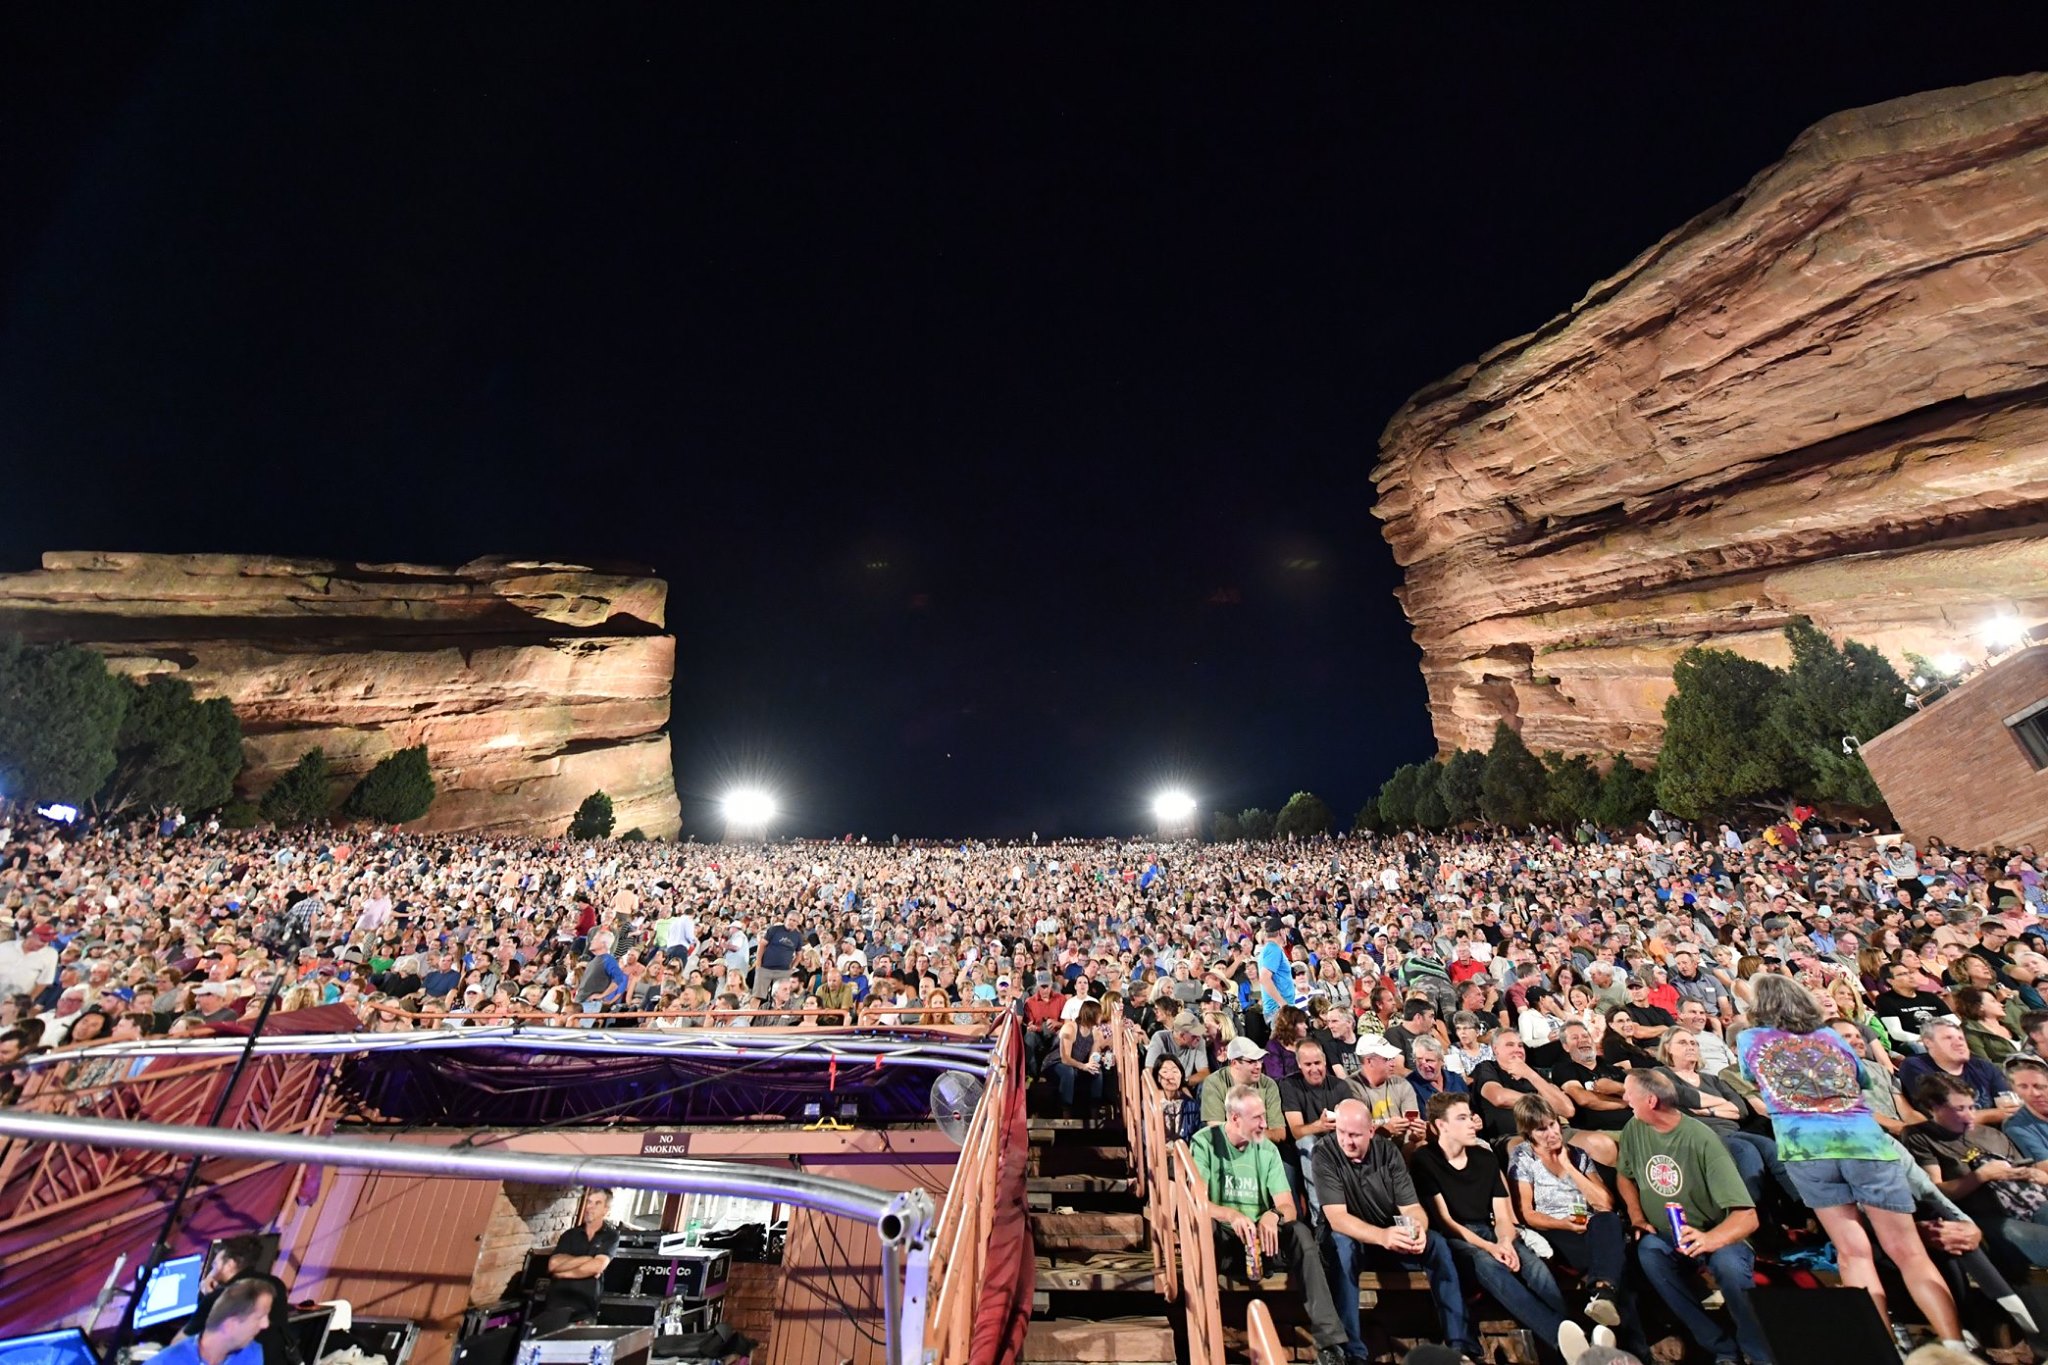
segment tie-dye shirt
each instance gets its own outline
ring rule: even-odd
[[[1738,1035],[1736,1047],[1742,1071],[1755,1085],[1772,1119],[1780,1157],[1787,1161],[1827,1159],[1893,1160],[1895,1153],[1862,1096],[1862,1063],[1839,1035],[1827,1027],[1810,1034],[1794,1034],[1772,1029],[1750,1028]]]

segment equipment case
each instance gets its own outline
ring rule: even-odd
[[[571,1327],[529,1339],[519,1346],[516,1365],[649,1365],[655,1334],[651,1326],[599,1326]]]

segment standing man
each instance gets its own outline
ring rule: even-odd
[[[1732,1158],[1714,1131],[1680,1111],[1674,1081],[1662,1071],[1630,1070],[1624,1092],[1633,1117],[1620,1134],[1617,1172],[1631,1225],[1639,1232],[1638,1257],[1644,1276],[1701,1347],[1717,1362],[1772,1365],[1771,1349],[1750,1304],[1755,1259],[1747,1239],[1760,1226],[1756,1210]],[[1735,1325],[1734,1338],[1703,1308],[1699,1273],[1710,1267]],[[1675,1231],[1666,1212],[1670,1204],[1682,1206],[1684,1223]]]
[[[805,945],[801,924],[801,912],[793,905],[782,923],[769,926],[762,938],[753,991],[754,996],[763,1001],[768,999],[775,983],[791,975],[797,956]]]
[[[1286,924],[1279,914],[1269,914],[1264,921],[1264,938],[1256,958],[1256,979],[1263,1016],[1269,1027],[1281,1007],[1289,1005],[1299,1006],[1303,1003],[1286,950]]]
[[[1227,1093],[1225,1122],[1197,1134],[1190,1144],[1196,1173],[1205,1190],[1205,1211],[1213,1225],[1219,1268],[1242,1269],[1245,1250],[1256,1242],[1263,1262],[1285,1261],[1291,1287],[1301,1298],[1317,1348],[1317,1365],[1345,1365],[1346,1327],[1335,1305],[1314,1236],[1299,1217],[1276,1146],[1266,1138],[1265,1100],[1257,1089],[1236,1085]]]
[[[578,1221],[562,1235],[548,1261],[550,1285],[541,1313],[533,1320],[532,1335],[539,1335],[561,1329],[578,1321],[594,1318],[598,1307],[599,1282],[618,1246],[618,1231],[604,1224],[611,1202],[610,1191],[594,1187],[586,1192]]]
[[[1346,1100],[1337,1106],[1333,1141],[1318,1144],[1316,1173],[1326,1242],[1334,1268],[1334,1303],[1343,1327],[1346,1356],[1354,1362],[1372,1359],[1361,1334],[1358,1273],[1377,1266],[1424,1271],[1440,1314],[1443,1337],[1450,1345],[1477,1360],[1478,1349],[1450,1247],[1430,1226],[1398,1146],[1376,1139],[1371,1111],[1362,1100]]]
[[[580,1012],[601,1013],[623,1001],[630,986],[628,978],[612,952],[613,936],[611,930],[598,930],[589,939],[590,959],[578,984],[575,998]],[[587,1028],[591,1021],[578,1021]]]

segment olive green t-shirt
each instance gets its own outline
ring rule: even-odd
[[[1638,1119],[1631,1119],[1620,1132],[1617,1171],[1637,1184],[1644,1214],[1652,1225],[1668,1235],[1664,1206],[1674,1201],[1682,1205],[1689,1225],[1705,1233],[1721,1223],[1731,1210],[1755,1206],[1731,1157],[1717,1134],[1699,1120],[1686,1116],[1670,1133],[1661,1133]]]

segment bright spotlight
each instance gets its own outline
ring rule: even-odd
[[[1995,651],[2001,652],[2021,646],[2027,642],[2029,631],[2019,619],[2010,615],[2001,615],[1992,619],[1982,630],[1982,636],[1986,644]]]
[[[1939,656],[1932,661],[1935,671],[1944,677],[1953,678],[1961,674],[1967,666],[1966,660],[1956,654],[1950,653]]]
[[[1197,804],[1192,794],[1176,789],[1164,792],[1155,797],[1152,807],[1158,834],[1162,837],[1176,839],[1193,837],[1196,831]]]
[[[771,824],[778,814],[777,802],[768,792],[757,788],[740,788],[729,792],[721,801],[726,841],[735,843],[767,841]]]

